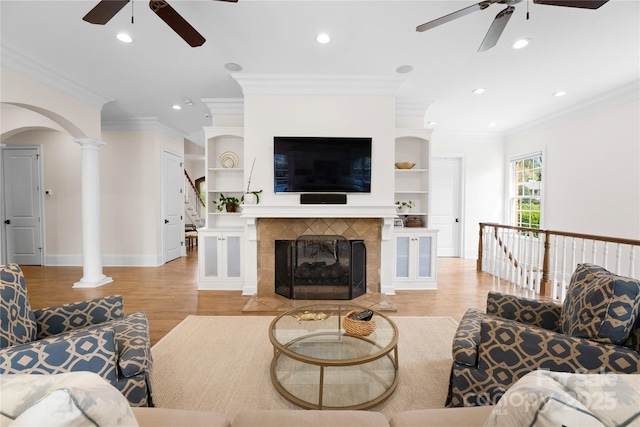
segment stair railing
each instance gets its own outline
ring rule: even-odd
[[[599,265],[618,275],[640,279],[640,259],[636,255],[640,247],[640,240],[626,239],[602,236],[509,226],[492,223],[480,223],[477,270],[493,274],[499,281],[504,280],[518,287],[562,301],[565,297],[567,287],[577,264],[586,262]]]
[[[204,225],[202,219],[205,215],[205,205],[200,196],[200,193],[186,171],[184,170],[185,179],[184,186],[185,190],[184,193],[185,211],[193,223],[198,226]]]

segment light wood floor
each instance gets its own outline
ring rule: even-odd
[[[82,277],[82,267],[50,267],[22,266],[26,278],[30,303],[33,309],[122,293],[126,313],[144,311],[150,323],[151,341],[153,345],[189,315],[273,315],[277,313],[245,313],[241,311],[251,296],[243,296],[240,291],[198,291],[197,248],[188,248],[188,255],[159,267],[104,267],[104,274],[113,278],[114,282],[98,288],[84,289],[75,289],[71,286]],[[476,272],[476,260],[453,258],[439,258],[437,275],[438,289],[431,291],[397,291],[395,296],[387,296],[399,311],[392,315],[405,316],[447,316],[459,321],[470,306],[484,309],[487,292],[491,290],[534,297],[535,296],[509,286],[504,282],[498,283],[491,275]]]

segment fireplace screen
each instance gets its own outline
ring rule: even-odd
[[[275,290],[277,294],[293,299],[305,299],[318,300],[337,299],[342,300],[351,299],[366,293],[366,249],[362,240],[348,240],[342,236],[314,236],[302,236],[295,240],[276,240],[275,245]]]

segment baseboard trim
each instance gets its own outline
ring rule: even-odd
[[[163,265],[162,260],[162,254],[157,255],[103,255],[102,260],[103,266],[112,267],[157,267]],[[46,266],[82,266],[82,255],[46,255],[44,261]]]

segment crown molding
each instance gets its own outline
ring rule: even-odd
[[[244,115],[244,99],[240,98],[202,98],[201,101],[207,105],[210,110],[212,115]]]
[[[53,69],[19,48],[5,42],[0,44],[1,60],[2,66],[12,70],[22,75],[47,86],[93,107],[99,109],[105,104],[112,100],[107,97],[97,93],[79,84],[60,74]]]
[[[318,95],[369,96],[394,96],[406,78],[395,76],[355,75],[323,75],[307,74],[303,75],[283,74],[232,74],[231,76],[239,83],[245,96],[250,95]]]
[[[185,137],[184,134],[159,122],[158,117],[136,117],[131,119],[111,120],[102,120],[102,131],[150,131],[163,133],[169,137],[182,141]]]
[[[396,116],[409,116],[424,117],[426,110],[432,103],[415,102],[409,101],[396,101]]]
[[[548,115],[520,126],[511,129],[505,133],[508,139],[515,138],[528,133],[543,131],[555,126],[607,109],[613,108],[631,102],[636,101],[640,99],[640,79],[637,79],[579,104],[573,106]]]

